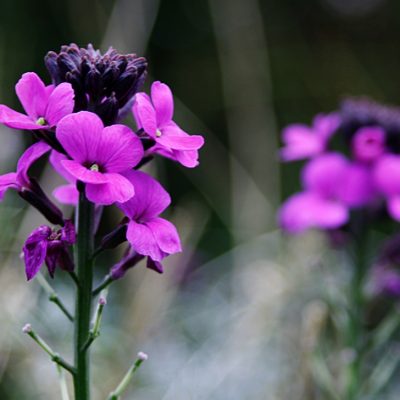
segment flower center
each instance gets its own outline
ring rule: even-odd
[[[162,132],[158,129],[156,131],[156,137],[161,137],[162,136]]]
[[[43,126],[47,124],[47,123],[44,117],[39,117],[36,122],[36,124]]]
[[[99,168],[100,169],[98,164],[92,164],[90,167],[90,171],[92,171],[99,172]]]

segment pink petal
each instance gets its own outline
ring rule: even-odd
[[[24,73],[21,78],[16,85],[16,92],[19,99],[29,117],[30,117],[35,121],[39,118],[45,116],[45,112],[48,99],[48,95],[44,84],[37,74],[32,72]]]
[[[103,205],[110,205],[116,202],[120,202],[122,203],[126,202],[134,196],[135,192],[134,187],[130,181],[121,175],[117,174],[105,174],[109,182],[102,184],[86,184],[86,195],[88,199],[92,202],[96,204]]]
[[[4,105],[0,105],[0,122],[6,126],[11,128],[18,129],[37,130],[45,128],[44,126],[37,124],[28,116],[15,111]]]
[[[150,100],[146,94],[142,93],[138,93],[135,97],[133,108],[133,112],[137,122],[139,126],[143,128],[146,133],[152,137],[156,137],[157,126],[156,113],[152,104]]]
[[[0,175],[0,202],[4,197],[4,195],[7,190],[11,188],[19,190],[19,186],[17,182],[17,174],[15,173],[6,173],[8,174]]]
[[[96,162],[107,172],[122,172],[131,169],[140,162],[144,154],[143,147],[139,138],[127,126],[121,125],[114,125],[107,127],[102,131],[101,140],[98,145],[95,157]]]
[[[73,160],[62,160],[61,164],[69,174],[70,174],[76,179],[86,183],[99,184],[110,182],[106,174],[96,171],[92,171],[79,163]]]
[[[371,177],[371,173],[369,168],[363,165],[355,164],[350,164],[347,168],[341,180],[338,184],[337,191],[337,195],[339,199],[349,206],[354,207],[362,206],[368,204],[373,199],[375,192]]]
[[[187,135],[189,134],[181,135],[174,135],[175,130],[168,128],[163,128],[161,132],[163,133],[160,137],[156,137],[155,139],[157,143],[172,149],[179,150],[196,150],[202,147],[204,143],[204,138],[199,135]]]
[[[127,238],[130,243],[135,251],[140,254],[151,258],[156,261],[160,261],[166,256],[159,247],[155,238],[150,228],[142,224],[137,223],[134,221],[130,221],[128,225],[127,234]]]
[[[92,155],[96,154],[98,145],[101,140],[103,125],[102,121],[96,114],[86,111],[82,111],[77,113],[65,116],[58,124],[56,130],[56,137],[70,156],[76,161],[80,163],[91,162],[95,162]]]
[[[61,162],[69,159],[65,155],[53,150],[50,155],[49,160],[56,172],[61,176],[67,181],[74,184],[76,183],[76,179],[70,174],[66,171]]]
[[[389,214],[397,221],[400,221],[400,195],[396,196],[394,196],[388,199],[387,206]]]
[[[162,218],[156,218],[146,222],[146,226],[150,228],[156,240],[158,245],[163,252],[170,254],[174,254],[182,251],[180,240],[178,233],[174,225],[170,222]]]
[[[341,119],[339,113],[332,113],[328,114],[319,114],[314,118],[313,123],[313,129],[317,135],[324,139],[326,144],[327,140],[336,132],[339,127],[341,123]]]
[[[322,137],[317,135],[312,129],[305,125],[299,124],[292,124],[285,128],[282,134],[285,147],[280,150],[280,155],[283,161],[292,161],[312,157],[321,153],[324,149],[325,145],[325,141]]]
[[[331,153],[322,155],[310,161],[304,168],[302,172],[302,179],[305,189],[316,192],[325,197],[332,197],[336,196],[337,191],[347,170],[348,162],[343,155],[336,153]]]
[[[383,156],[378,160],[373,172],[373,178],[376,185],[379,190],[385,195],[392,197],[400,194],[400,155],[388,154]]]
[[[29,178],[27,174],[28,170],[33,163],[51,149],[50,146],[43,142],[37,142],[28,148],[23,154],[20,158],[17,165],[17,178],[18,182],[21,186],[25,186],[29,184]]]
[[[303,192],[291,196],[282,206],[279,212],[279,221],[282,228],[290,233],[300,233],[308,229],[313,228],[331,229],[341,227],[348,219],[348,211],[346,207],[339,203],[334,201],[324,199],[319,196],[309,192]]]
[[[45,119],[50,126],[54,126],[65,116],[72,113],[74,106],[74,91],[70,83],[65,82],[58,85],[52,92],[48,100],[47,108],[46,110]]]
[[[175,157],[176,161],[177,161],[184,166],[188,168],[193,168],[198,166],[199,164],[199,160],[198,162],[199,155],[197,150],[192,150],[184,151],[174,150],[173,153]]]
[[[132,184],[135,188],[135,196],[128,201],[122,204],[118,204],[118,207],[122,209],[127,216],[132,219],[140,218],[143,222],[156,217],[164,211],[169,205],[171,201],[170,197],[168,193],[157,180],[145,173],[140,171],[130,171],[124,174],[124,175]]]
[[[58,187],[53,191],[53,195],[60,203],[70,205],[77,205],[78,203],[79,197],[79,193],[74,184],[69,184],[65,185],[62,185]]]
[[[157,121],[157,125],[160,126],[172,120],[173,113],[174,109],[173,95],[170,89],[166,84],[157,81],[152,84],[151,89],[151,99],[155,109],[156,113]]]

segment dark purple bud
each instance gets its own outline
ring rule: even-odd
[[[118,115],[118,102],[113,93],[112,95],[100,104],[95,107],[93,111],[98,115],[99,115],[103,122],[106,126],[114,124],[116,122]]]
[[[61,83],[62,79],[59,72],[59,69],[57,61],[57,53],[50,51],[45,57],[45,65],[49,72],[53,82],[53,84],[57,85]]]
[[[71,220],[65,220],[65,222],[64,227],[60,230],[61,236],[61,240],[65,243],[71,245],[75,243],[76,241],[76,234],[74,225]]]
[[[116,280],[122,278],[125,274],[128,269],[132,268],[137,265],[138,262],[142,260],[145,257],[141,255],[136,253],[135,251],[131,249],[129,253],[118,263],[113,266],[110,272],[110,275],[113,280]]]
[[[152,260],[150,257],[148,257],[146,266],[147,268],[155,271],[161,274],[164,272],[162,264],[160,262]]]
[[[66,247],[61,240],[49,240],[47,247],[47,252],[45,260],[50,275],[53,279],[56,268],[56,266],[66,271],[70,271],[70,272],[74,270],[74,264],[72,260],[71,256]]]
[[[19,192],[20,197],[21,197],[34,207],[45,216],[47,220],[53,224],[63,226],[64,222],[63,215],[61,211],[46,195],[35,180],[31,178],[30,181],[30,188],[23,188]]]
[[[118,227],[108,234],[103,237],[101,241],[100,249],[103,250],[108,249],[112,249],[118,246],[127,240],[126,237],[127,227],[126,223],[128,218],[124,218],[125,223],[121,223]]]

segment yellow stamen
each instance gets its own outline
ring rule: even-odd
[[[36,124],[43,126],[47,124],[46,120],[42,117],[41,117],[37,119]]]

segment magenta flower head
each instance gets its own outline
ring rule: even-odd
[[[343,225],[349,220],[349,209],[366,205],[373,200],[375,193],[369,171],[365,166],[348,161],[345,157],[337,153],[328,153],[311,160],[304,168],[302,174],[302,180],[305,191],[291,196],[281,207],[278,218],[283,229],[290,233],[299,233],[311,228],[334,229]]]
[[[56,136],[72,160],[62,160],[61,165],[69,175],[84,183],[87,198],[92,202],[101,205],[109,205],[115,202],[127,202],[134,194],[134,186],[122,173],[127,172],[139,163],[143,156],[143,147],[137,136],[127,127],[123,125],[113,125],[105,128],[99,117],[93,113],[84,111],[69,115],[62,119],[57,127]]]
[[[19,195],[40,211],[51,223],[63,225],[64,222],[61,211],[50,201],[39,185],[36,180],[28,176],[28,171],[32,164],[50,150],[50,146],[42,142],[38,142],[27,149],[20,158],[17,164],[17,171],[12,173],[5,174],[0,176],[0,202],[8,189],[13,189],[18,191]]]
[[[387,208],[391,217],[400,222],[400,156],[393,154],[387,154],[380,159],[376,164],[373,172],[373,176],[376,186],[387,202]]]
[[[132,109],[138,128],[142,128],[155,142],[155,146],[148,151],[151,153],[157,153],[177,161],[183,165],[190,168],[194,167],[198,165],[198,150],[204,145],[204,138],[199,135],[190,135],[185,132],[172,120],[174,108],[173,96],[169,87],[165,84],[157,81],[152,84],[151,91],[151,99],[146,93],[138,93],[135,97],[134,105]]]
[[[332,113],[326,115],[320,114],[315,117],[311,127],[303,124],[294,124],[290,125],[283,130],[282,137],[285,147],[279,152],[283,161],[294,161],[314,157],[322,153],[326,150],[328,142],[331,137],[338,129],[340,124],[340,116],[336,113]]]
[[[45,64],[55,85],[59,85],[63,82],[68,82],[72,85],[76,95],[74,112],[89,110],[99,115],[105,125],[114,124],[124,111],[129,110],[134,95],[141,87],[146,76],[147,61],[142,57],[138,57],[134,54],[120,54],[111,47],[103,55],[99,50],[95,50],[90,43],[86,48],[81,48],[74,43],[67,46],[62,46],[59,53],[49,52],[45,58]]]
[[[30,280],[38,273],[44,262],[47,266],[50,276],[54,277],[55,270],[57,266],[66,271],[73,271],[74,265],[67,247],[75,243],[75,232],[73,224],[69,221],[65,221],[64,227],[56,231],[51,229],[49,226],[43,225],[35,229],[28,237],[24,245],[23,250],[26,272],[27,279]]]
[[[60,119],[72,112],[74,107],[74,92],[70,83],[64,83],[56,87],[52,85],[46,86],[36,74],[32,72],[28,72],[23,75],[16,85],[16,93],[26,113],[24,114],[15,111],[4,105],[0,105],[0,123],[12,128],[18,129],[37,130],[49,129],[57,125]]]
[[[386,133],[381,127],[377,126],[367,126],[361,128],[356,131],[352,139],[352,152],[356,160],[368,163],[376,161],[380,157],[385,153],[386,149],[385,143],[386,139]]]
[[[131,171],[125,174],[136,190],[135,196],[128,201],[118,206],[125,214],[129,219],[127,231],[127,239],[135,252],[141,255],[149,257],[156,265],[153,269],[163,270],[159,262],[168,255],[180,252],[181,246],[179,236],[175,227],[173,224],[159,216],[169,205],[171,201],[170,196],[160,184],[152,177],[140,171]]]

